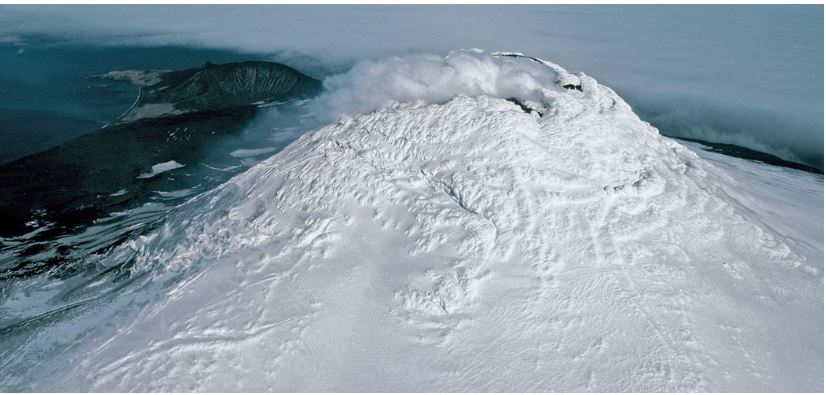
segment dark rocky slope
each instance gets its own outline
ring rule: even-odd
[[[168,182],[167,177],[143,179],[137,177],[154,164],[175,160],[190,172],[206,152],[242,130],[256,113],[259,103],[309,97],[321,90],[321,82],[284,65],[267,62],[240,62],[218,65],[207,63],[196,68],[162,73],[150,80],[151,84],[134,81],[142,86],[142,92],[136,104],[116,124],[49,149],[0,166],[0,237],[12,237],[32,231],[40,221],[54,223],[53,229],[60,233],[90,222],[113,210],[141,204],[158,182]],[[162,103],[172,104],[174,110],[147,116],[139,116],[139,109]]]
[[[122,116],[122,121],[130,121],[142,118],[173,115],[184,113],[214,110],[316,94],[321,88],[321,82],[288,66],[276,63],[259,61],[247,61],[220,65],[207,62],[196,68],[162,73],[155,77],[152,84],[143,86],[139,97],[132,109]]]

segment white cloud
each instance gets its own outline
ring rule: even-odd
[[[389,102],[442,103],[458,95],[476,96],[481,95],[503,98],[516,98],[538,102],[544,98],[548,89],[556,85],[559,76],[553,69],[530,60],[498,57],[476,50],[466,51],[455,51],[446,56],[420,54],[386,58],[375,61],[369,60],[358,63],[348,72],[330,77],[324,80],[325,93],[316,100],[318,113],[333,116],[370,112]]]
[[[701,116],[712,113],[724,116],[688,120],[692,125],[701,123],[723,134],[748,134],[750,140],[796,152],[814,162],[823,155],[823,8],[819,6],[357,6],[225,6],[144,6],[8,6],[0,9],[0,36],[56,35],[98,44],[162,45],[177,44],[269,53],[300,67],[341,71],[360,60],[423,52],[444,54],[454,49],[479,47],[491,50],[517,51],[554,61],[570,70],[581,70],[612,87],[637,108],[666,118],[683,107],[664,107],[663,103],[691,103],[691,110],[685,113]],[[749,120],[755,111],[771,115],[772,120],[779,120],[782,130]],[[724,113],[738,112],[745,123],[733,128]],[[667,123],[681,130],[688,125],[675,121]]]

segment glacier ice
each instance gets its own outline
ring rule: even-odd
[[[639,119],[618,95],[586,75],[569,73],[552,63],[468,50],[441,58],[429,56],[369,63],[324,84],[330,91],[316,104],[346,114],[229,181],[183,204],[152,232],[90,258],[90,264],[129,263],[117,292],[80,300],[46,316],[49,325],[30,325],[0,339],[0,388],[8,390],[183,391],[818,391],[823,389],[822,243],[805,248],[774,228],[776,220],[751,209],[735,178]],[[28,310],[22,290],[13,290],[1,308],[9,315]],[[76,292],[93,295],[114,281],[105,277]],[[448,80],[433,80],[455,61],[461,62]],[[575,77],[582,91],[561,87]],[[536,111],[528,113],[507,98],[513,98]]]

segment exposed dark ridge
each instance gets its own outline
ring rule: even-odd
[[[0,166],[0,214],[4,219],[0,223],[0,236],[6,237],[20,235],[33,229],[25,223],[36,218],[36,213],[42,212],[59,226],[71,227],[87,223],[101,216],[107,211],[151,194],[153,180],[137,180],[136,177],[154,164],[174,160],[189,166],[197,164],[200,152],[210,143],[241,128],[255,113],[255,107],[247,106],[143,120],[111,126],[96,133],[85,135],[55,147]],[[128,193],[114,197],[108,196],[125,187]]]
[[[159,76],[160,81],[151,85],[142,87],[140,96],[131,110],[122,116],[121,121],[131,121],[142,118],[173,115],[183,113],[215,110],[283,99],[314,95],[320,91],[322,82],[285,65],[271,62],[257,61],[240,62],[223,64],[204,63],[194,68],[163,73]]]
[[[136,177],[154,164],[175,160],[187,166],[197,164],[202,152],[228,134],[241,129],[256,113],[256,103],[309,97],[321,91],[321,82],[282,64],[258,61],[222,64],[205,63],[193,68],[161,73],[158,82],[142,87],[140,97],[131,110],[122,116],[121,122],[46,150],[0,165],[0,237],[19,236],[39,227],[41,220],[55,224],[51,229],[60,234],[87,224],[114,209],[122,209],[146,199],[152,194],[150,186],[162,181],[156,179],[139,181]],[[142,106],[168,103],[175,111],[146,117],[137,115]],[[125,188],[123,195],[114,193]]]
[[[698,139],[665,135],[678,140],[694,142],[703,145],[704,150],[744,159],[762,162],[771,165],[784,167],[822,175],[824,174],[823,170],[815,167],[783,159],[767,153],[732,144],[716,143]]]
[[[504,54],[499,54],[495,56],[501,56],[517,58],[524,58],[532,60],[537,63],[544,64],[541,60],[535,57],[512,53],[508,53]]]
[[[517,99],[515,98],[508,98],[506,100],[515,104],[521,108],[524,113],[530,114],[533,110]]]

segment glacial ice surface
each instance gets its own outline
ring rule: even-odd
[[[152,232],[89,259],[96,264],[129,261],[128,279],[116,295],[85,302],[45,324],[0,341],[0,388],[8,390],[181,391],[817,391],[823,390],[822,238],[803,239],[769,210],[756,210],[744,182],[641,121],[620,97],[588,76],[570,74],[556,66],[542,87],[532,83],[533,63],[525,73],[507,69],[528,90],[479,87],[469,96],[461,86],[449,99],[435,94],[433,102],[404,100],[365,104],[364,114],[348,116],[303,137],[260,164],[182,205]],[[12,290],[1,308],[11,315],[29,308],[22,290]],[[531,60],[480,54],[484,67]],[[560,81],[580,81],[581,91],[561,88]],[[529,111],[495,92],[505,92],[533,111]],[[88,294],[112,279],[85,285]],[[411,79],[397,78],[394,87]],[[790,208],[805,213],[809,206]]]

